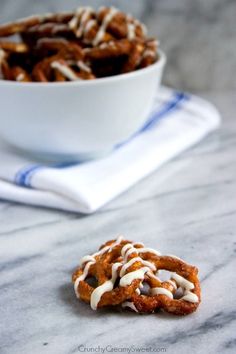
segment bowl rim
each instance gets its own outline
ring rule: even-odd
[[[107,83],[111,83],[127,79],[141,76],[146,73],[153,71],[158,68],[163,68],[166,63],[166,56],[163,51],[158,49],[157,53],[159,57],[159,60],[153,64],[145,68],[134,71],[128,73],[120,74],[108,77],[94,79],[92,80],[83,80],[64,82],[25,82],[23,83],[14,81],[6,80],[0,80],[0,86],[28,87],[32,88],[45,87],[51,88],[52,87],[67,87],[76,86],[80,87],[87,86],[98,85]]]

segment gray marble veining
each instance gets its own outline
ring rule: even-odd
[[[142,348],[176,353],[208,353],[236,353],[236,311],[235,305],[236,295],[235,271],[236,263],[236,239],[235,235],[236,223],[236,166],[235,162],[236,142],[236,119],[234,107],[235,91],[225,93],[214,93],[203,95],[217,103],[224,117],[223,128],[210,136],[201,144],[190,150],[138,184],[97,213],[86,217],[74,214],[17,205],[2,201],[0,205],[0,339],[1,354],[55,353],[59,354],[76,353],[106,348],[108,352],[115,348],[130,348],[135,352]],[[199,267],[202,284],[202,304],[196,313],[183,319],[163,314],[149,315],[139,315],[125,311],[109,310],[92,311],[88,305],[76,300],[71,282],[71,273],[78,263],[80,257],[96,250],[97,246],[121,232],[131,239],[143,241],[148,245],[159,249],[164,253],[176,254]]]

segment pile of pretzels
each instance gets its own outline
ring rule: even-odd
[[[151,313],[161,310],[176,315],[186,315],[195,311],[199,306],[201,299],[201,291],[198,276],[198,269],[175,256],[169,255],[162,255],[154,249],[145,247],[142,243],[125,240],[123,236],[119,236],[116,240],[109,241],[100,247],[99,251],[91,255],[84,256],[81,261],[79,266],[75,271],[72,277],[76,296],[82,300],[90,304],[93,310],[104,307],[111,306],[119,306],[140,313]],[[166,279],[161,279],[163,270],[167,271],[169,275]]]
[[[33,16],[10,23],[0,25],[0,79],[22,82],[53,82],[87,80],[127,73],[144,68],[158,61],[158,54],[157,50],[158,44],[157,40],[148,38],[145,26],[136,19],[124,13],[113,7],[103,7],[96,11],[89,7],[81,7],[73,12]]]

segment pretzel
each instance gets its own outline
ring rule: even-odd
[[[25,32],[23,34],[23,38],[27,39],[29,41],[36,40],[39,38],[49,37],[60,36],[68,36],[71,32],[67,25],[66,24],[62,24],[50,22],[46,23],[40,24],[34,26],[30,28]]]
[[[86,27],[89,22],[95,18],[95,11],[90,7],[79,7],[75,12],[75,13],[73,17],[69,23],[69,28],[74,32],[75,36],[79,38],[83,36],[83,35],[86,31]]]
[[[81,61],[79,60],[67,60],[63,59],[63,57],[59,52],[59,54],[43,60],[36,65],[32,73],[33,77],[36,81],[45,82],[54,81],[56,78],[56,81],[67,81],[88,80],[95,78],[91,71],[92,70]]]
[[[111,41],[104,43],[103,43],[97,47],[89,49],[85,49],[84,51],[85,55],[86,58],[90,60],[97,60],[101,59],[110,58],[126,55],[128,55],[131,49],[131,43],[126,39],[122,39],[124,40]]]
[[[2,77],[8,79],[6,80],[11,80],[11,71],[9,66],[7,60],[8,55],[7,54],[4,50],[0,48],[0,80]]]
[[[0,41],[0,48],[8,52],[19,53],[27,53],[29,50],[28,46],[24,43],[17,43],[4,41]]]
[[[77,59],[78,60],[83,60],[84,56],[84,54],[82,48],[78,43],[71,41],[69,41],[63,38],[42,38],[37,41],[36,50],[46,52],[50,51],[57,52],[62,52],[67,57],[71,57],[71,56]]]
[[[136,19],[113,7],[102,7],[97,11],[88,6],[79,8],[73,12],[65,13],[48,14],[28,17],[11,23],[0,25],[0,49],[2,54],[0,59],[1,79],[25,82],[33,81],[42,82],[49,82],[79,80],[87,80],[121,74],[144,68],[158,61],[157,50],[157,41],[148,38],[145,26]],[[18,35],[20,41],[16,42],[16,36],[12,40],[3,38]]]
[[[36,15],[21,19],[17,21],[10,23],[5,24],[0,26],[0,37],[5,37],[9,36],[26,31],[28,28],[41,24],[49,22],[64,23],[68,22],[72,17],[74,13],[63,13],[59,14],[47,14],[39,16]]]
[[[177,315],[186,315],[195,311],[199,305],[201,298],[200,284],[197,276],[198,272],[197,268],[186,263],[182,260],[174,256],[163,256],[157,251],[153,249],[144,247],[143,243],[135,243],[124,239],[122,235],[115,240],[109,241],[100,247],[99,251],[91,255],[85,256],[80,260],[80,265],[75,271],[72,276],[76,297],[90,304],[93,310],[107,306],[120,306],[124,308],[128,308],[136,312],[145,313],[160,310]],[[166,280],[161,280],[159,275],[156,274],[162,270],[166,270],[171,272],[170,279]],[[149,287],[145,294],[143,289],[144,284]],[[182,292],[177,298],[177,292]]]
[[[144,68],[151,65],[156,62],[157,58],[157,50],[158,44],[157,40],[153,39],[146,41],[144,50],[142,56],[140,60],[140,65],[139,63],[140,68]]]
[[[138,41],[134,41],[133,40],[131,49],[130,54],[122,69],[122,73],[127,73],[135,70],[138,66],[142,58],[142,57],[144,50],[144,43],[142,43]]]
[[[11,72],[11,78],[13,81],[22,82],[30,82],[32,81],[30,76],[23,68],[19,66],[14,66],[16,67],[12,67]]]

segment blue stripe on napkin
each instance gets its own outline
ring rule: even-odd
[[[180,92],[176,92],[175,91],[174,96],[171,100],[164,104],[162,108],[158,111],[153,113],[147,121],[142,128],[132,135],[130,138],[123,142],[118,144],[115,148],[117,149],[126,144],[132,140],[137,136],[140,134],[152,129],[161,119],[165,118],[171,113],[176,110],[180,108],[182,103],[187,100],[191,97],[185,93]]]
[[[79,163],[64,162],[64,163],[55,164],[45,165],[37,164],[24,167],[16,173],[14,183],[20,186],[27,187],[31,188],[31,181],[32,177],[35,173],[37,171],[44,168],[60,168],[60,169],[68,167]]]
[[[115,150],[121,147],[129,142],[133,139],[140,134],[152,129],[160,120],[166,117],[171,113],[176,110],[180,108],[182,103],[190,98],[190,96],[184,93],[180,92],[175,92],[172,98],[168,102],[163,104],[162,108],[158,111],[153,113],[147,121],[142,128],[125,141],[115,146]],[[15,184],[19,185],[19,186],[31,188],[31,181],[32,177],[35,173],[37,171],[43,168],[65,168],[79,163],[71,163],[67,162],[69,163],[65,163],[46,165],[37,164],[24,167],[16,173],[15,178]]]

